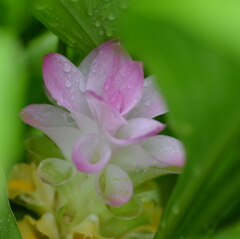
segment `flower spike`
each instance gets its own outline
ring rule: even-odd
[[[96,191],[105,202],[111,206],[118,207],[128,202],[132,196],[134,186],[131,181],[131,175],[137,170],[155,167],[182,166],[184,162],[184,151],[182,145],[178,140],[171,137],[156,135],[166,126],[153,118],[166,112],[167,110],[161,95],[155,90],[153,77],[149,77],[144,80],[142,64],[133,60],[123,48],[118,40],[111,40],[94,49],[83,61],[79,67],[74,66],[66,57],[56,53],[50,53],[44,57],[43,68],[43,75],[46,88],[51,96],[59,106],[41,105],[34,105],[24,108],[21,114],[23,121],[41,130],[57,144],[67,159],[72,161],[78,171],[92,175],[96,174]]]

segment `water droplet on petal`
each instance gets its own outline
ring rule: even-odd
[[[65,62],[64,65],[63,69],[66,73],[70,72],[71,68],[71,64],[67,62]]]
[[[78,87],[79,85],[79,90],[82,92],[84,92],[85,88],[85,83],[82,79],[81,81],[80,79],[79,83]]]
[[[115,91],[109,99],[109,103],[111,104],[119,111],[121,110],[122,104],[123,102],[121,101],[123,101],[121,92],[118,90],[119,91]]]
[[[123,68],[123,69],[120,70],[120,73],[123,78],[127,77],[126,71],[127,70]]]
[[[59,60],[59,62],[66,62],[66,58],[64,56],[60,55],[58,56],[57,56]]]
[[[139,174],[144,174],[147,170],[147,168],[139,168],[135,170],[137,171],[136,172]],[[136,167],[137,167],[137,166],[136,165]]]
[[[91,73],[96,73],[97,72],[96,67],[96,63],[94,62],[93,66],[91,68]]]
[[[110,86],[107,82],[104,86],[104,90],[106,90],[106,92],[109,88]]]
[[[69,112],[68,114],[67,112],[63,114],[64,122],[65,122],[67,126],[75,126],[75,122],[71,116],[70,117]]]
[[[150,104],[150,99],[147,99],[145,102],[145,106],[149,106]]]
[[[72,70],[73,73],[77,72],[77,70],[78,69],[74,68]]]
[[[65,84],[65,85],[67,88],[71,87],[71,83],[68,79]]]
[[[145,80],[143,86],[145,87],[149,87],[150,86],[148,81]]]

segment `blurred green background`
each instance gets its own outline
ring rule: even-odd
[[[159,86],[165,97],[170,109],[167,120],[171,132],[183,141],[187,151],[187,164],[166,206],[156,237],[160,239],[215,238],[240,238],[240,102],[239,98],[240,84],[240,3],[236,0],[211,0],[180,1],[148,0],[135,1],[127,0],[39,0],[34,1],[22,0],[0,0],[0,7],[0,146],[0,163],[5,175],[1,172],[0,181],[0,229],[0,238],[4,238],[8,235],[10,226],[16,226],[6,199],[5,179],[12,164],[25,159],[24,139],[33,132],[20,121],[18,114],[21,108],[30,103],[43,103],[48,101],[44,94],[41,73],[41,64],[43,55],[51,51],[57,51],[66,55],[77,64],[92,49],[101,43],[112,38],[119,38],[135,58],[144,62],[147,71],[157,75]],[[20,238],[16,230],[10,238]]]

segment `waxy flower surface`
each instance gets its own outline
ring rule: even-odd
[[[153,118],[166,112],[166,108],[160,95],[154,88],[151,77],[144,79],[142,66],[140,62],[133,61],[117,40],[113,40],[103,44],[91,52],[77,68],[65,57],[56,53],[51,53],[45,56],[43,64],[43,75],[46,88],[52,98],[58,106],[43,104],[27,106],[21,113],[22,119],[27,123],[41,130],[53,140],[61,150],[67,160],[72,160],[78,171],[95,175],[96,191],[106,204],[117,207],[129,201],[133,193],[133,186],[131,178],[131,174],[137,171],[151,167],[163,168],[169,166],[182,166],[184,162],[184,155],[181,143],[172,137],[157,134],[166,126]]]

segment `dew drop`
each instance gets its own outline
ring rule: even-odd
[[[88,16],[93,16],[93,13],[91,8],[88,8],[86,13],[87,13]]]
[[[107,29],[106,32],[106,36],[111,37],[113,33],[112,32],[110,29]]]
[[[194,177],[198,177],[200,175],[201,171],[202,170],[198,167],[195,167],[192,171],[192,173]]]
[[[144,81],[143,87],[144,86],[145,87],[149,87],[150,86],[148,81]]]
[[[67,126],[75,126],[75,122],[71,116],[70,117],[69,113],[65,113],[63,114],[64,122],[65,122]]]
[[[88,218],[88,220],[94,223],[98,223],[99,220],[97,215],[95,214],[91,214]]]
[[[73,29],[74,35],[74,37],[80,39],[84,39],[83,35],[79,33],[81,32],[77,31],[74,31]]]
[[[56,27],[60,24],[56,21],[53,20],[48,23],[53,27]]]
[[[70,38],[68,39],[68,43],[70,47],[75,47],[73,46],[77,43],[74,39]]]
[[[163,221],[160,225],[162,228],[166,228],[166,222]]]
[[[119,6],[120,8],[125,9],[129,8],[129,5],[126,0],[121,0]]]
[[[89,73],[93,73],[93,74],[97,72],[96,68],[96,64],[92,64],[94,65],[91,67],[91,72]]]
[[[172,210],[174,214],[178,214],[179,212],[179,207],[175,205],[175,206],[172,207]]]
[[[113,21],[115,18],[115,14],[111,13],[110,13],[107,18],[108,20]]]
[[[79,84],[78,86],[80,91],[83,92],[85,89],[85,83],[82,79],[81,81],[80,79]]]
[[[110,7],[111,6],[111,2],[107,3],[103,6],[104,9],[105,7],[105,9]]]
[[[150,104],[150,100],[148,98],[145,102],[145,106],[149,106]]]
[[[99,29],[99,35],[102,35],[100,36],[104,35],[104,30],[103,29]]]
[[[95,26],[98,27],[102,26],[101,25],[101,22],[98,20],[95,21]]]
[[[44,8],[45,7],[41,4],[35,4],[35,8],[38,10],[43,10]]]
[[[73,216],[70,215],[65,212],[63,215],[63,221],[67,224],[71,223],[72,219],[73,221]]]
[[[124,78],[127,76],[126,73],[125,69],[124,69],[120,71],[121,76]]]
[[[133,87],[129,84],[128,87],[130,89]]]
[[[71,83],[68,79],[65,84],[65,85],[67,88],[71,87]]]
[[[104,85],[104,89],[107,91],[109,89],[110,85],[108,83]]]
[[[139,168],[135,171],[139,174],[144,174],[147,170],[147,168]]]
[[[70,64],[66,62],[64,65],[63,69],[66,73],[70,72],[71,68],[71,64]]]
[[[56,57],[58,58],[60,62],[66,62],[66,58],[64,56],[60,55]]]

